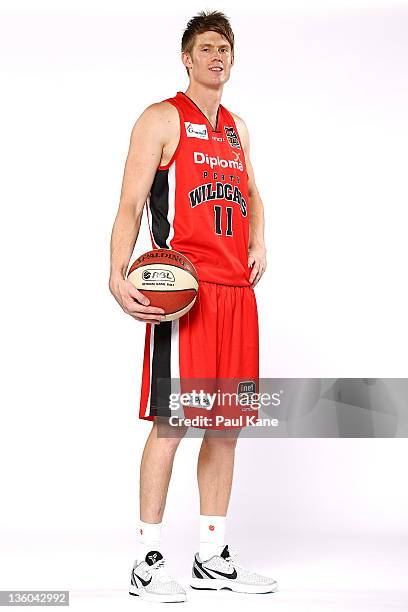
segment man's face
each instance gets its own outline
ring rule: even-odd
[[[231,52],[231,47],[227,40],[218,33],[212,31],[208,31],[203,33],[196,35],[195,41],[191,57],[185,53],[182,54],[183,62],[189,69],[190,79],[199,82],[208,86],[216,88],[228,81],[233,60]]]

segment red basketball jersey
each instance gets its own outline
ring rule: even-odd
[[[218,106],[215,130],[201,110],[185,93],[178,91],[176,97],[165,99],[178,109],[180,124],[180,137],[178,145],[169,163],[157,169],[146,204],[153,248],[170,248],[180,252],[189,258],[197,270],[199,280],[215,283],[238,286],[249,286],[248,250],[249,230],[249,214],[248,179],[243,149],[233,117],[223,105]]]

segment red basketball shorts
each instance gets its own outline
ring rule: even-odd
[[[200,281],[196,303],[189,312],[176,321],[165,321],[158,325],[146,324],[146,330],[139,418],[153,420],[157,417],[173,417],[173,424],[182,424],[178,417],[185,418],[184,424],[195,427],[220,429],[245,425],[241,417],[254,413],[248,402],[248,392],[258,392],[259,379],[259,340],[257,307],[254,289],[248,286],[230,286]],[[177,399],[179,394],[183,395],[181,407]]]

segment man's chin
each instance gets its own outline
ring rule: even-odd
[[[202,84],[204,84],[208,87],[212,89],[222,89],[223,85],[229,80],[229,74],[228,76],[221,78],[215,78],[205,79],[205,83]]]

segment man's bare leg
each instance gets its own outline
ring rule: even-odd
[[[240,429],[229,431],[227,436],[224,432],[216,432],[206,431],[201,445],[197,467],[197,474],[200,497],[200,548],[199,553],[202,560],[208,559],[215,554],[220,554],[224,546],[226,516],[231,493],[236,445]]]
[[[167,554],[163,552],[161,541],[161,532],[162,522],[175,453],[181,440],[188,428],[174,428],[162,422],[158,423],[156,418],[146,442],[141,461],[140,470],[140,517],[138,533],[139,537],[135,552],[136,556],[132,571],[129,593],[152,601],[156,600],[161,602],[180,601],[186,601],[186,592],[183,586],[179,584],[169,575],[164,567]]]
[[[197,470],[197,474],[200,498],[200,515],[213,515],[226,516],[229,503],[232,485],[235,453],[235,449],[238,437],[241,430],[237,429],[228,433],[228,435],[222,435],[223,432],[215,432],[215,435],[207,430],[203,438],[198,459]]]
[[[160,523],[163,517],[175,453],[181,440],[188,428],[184,427],[174,428],[160,422],[160,438],[157,434],[158,430],[157,418],[156,418],[146,442],[141,461],[140,470],[140,519],[147,523]],[[167,437],[165,427],[170,427]]]

